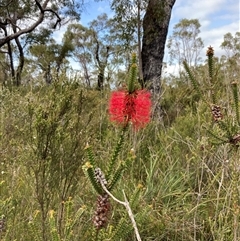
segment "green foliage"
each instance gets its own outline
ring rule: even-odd
[[[118,73],[120,64],[122,66],[125,64],[127,54],[123,52],[123,47],[121,41],[118,39],[120,38],[118,30],[120,26],[117,22],[110,18],[105,13],[100,15],[93,21],[89,22],[88,27],[84,26],[80,24],[70,24],[67,29],[64,35],[64,42],[68,42],[72,43],[73,47],[73,54],[74,58],[79,64],[81,71],[79,73],[85,82],[87,87],[97,86],[100,91],[103,87],[107,87],[114,82],[113,81]],[[114,70],[118,69],[118,71]]]
[[[129,93],[133,93],[136,87],[135,84],[136,84],[137,72],[136,56],[136,54],[133,54],[132,57],[132,61],[129,75],[127,83],[128,83],[128,91]]]
[[[31,3],[28,1],[2,1],[0,7],[0,13],[2,17],[2,21],[6,24],[0,26],[1,30],[5,33],[0,42],[0,46],[4,49],[4,53],[10,58],[4,58],[4,65],[8,66],[7,70],[4,71],[5,78],[4,80],[8,85],[13,84],[18,86],[22,84],[22,77],[24,65],[26,64],[26,49],[31,50],[32,45],[41,42],[41,44],[47,44],[48,39],[54,31],[57,26],[59,26],[64,17],[71,19],[79,20],[79,10],[81,9],[82,5],[78,3],[59,0],[55,5],[55,1],[49,0],[44,3],[37,1]],[[61,62],[66,55],[66,52],[70,45],[63,44],[63,47],[57,62]],[[29,66],[26,69],[28,73],[27,78],[36,76],[36,72],[32,75],[31,71],[28,72]],[[42,53],[38,52],[38,56],[40,59]],[[42,68],[43,61],[38,67]],[[18,62],[19,62],[16,67],[14,62]],[[44,27],[41,26],[44,19]],[[32,21],[28,21],[31,17]],[[13,59],[17,57],[17,61]],[[7,31],[8,28],[12,31]],[[24,22],[28,24],[23,24]]]
[[[147,1],[143,0],[139,1],[139,0],[135,1],[129,0],[123,0],[119,1],[113,0],[111,3],[111,7],[115,14],[113,18],[114,22],[117,22],[119,26],[119,38],[123,45],[126,52],[129,52],[129,50],[132,50],[133,46],[136,46],[137,42],[137,37],[136,35],[142,36],[142,23],[144,12],[146,11],[147,5]],[[140,24],[140,28],[139,30],[139,26]]]
[[[221,141],[219,144],[224,142],[236,145],[238,142],[239,123],[238,94],[237,83],[233,81],[232,87],[232,91],[235,109],[230,109],[230,106],[225,107],[228,109],[225,114],[226,116],[222,113],[223,107],[217,105],[217,89],[220,85],[217,82],[217,76],[218,72],[214,66],[214,58],[213,60],[214,53],[214,49],[210,46],[207,51],[208,65],[208,74],[209,82],[207,87],[209,94],[211,98],[210,100],[206,99],[210,97],[208,97],[203,95],[203,91],[200,89],[200,85],[198,81],[197,81],[187,63],[184,60],[183,64],[188,75],[196,91],[197,91],[204,101],[206,101],[210,107],[214,122],[215,122],[209,130],[209,132],[212,136]],[[233,111],[235,112],[233,118],[232,115]],[[214,126],[216,129],[214,134]],[[201,86],[203,88],[207,86]]]
[[[108,165],[107,175],[107,179],[111,178],[113,172],[113,168],[115,167],[117,160],[118,157],[122,148],[124,141],[124,137],[126,130],[126,129],[125,127],[122,131],[122,134],[121,132],[120,137],[115,148],[112,156],[110,161]]]
[[[229,59],[219,59],[212,57],[212,77],[210,81],[208,59],[205,64],[188,70],[200,91],[193,91],[194,85],[190,86],[183,77],[172,77],[163,86],[164,93],[160,101],[164,111],[164,121],[154,120],[144,129],[136,133],[132,131],[118,131],[108,122],[107,107],[108,91],[101,92],[84,88],[75,82],[60,82],[45,86],[23,86],[17,89],[0,88],[0,223],[4,222],[5,226],[4,232],[0,228],[0,239],[6,241],[16,240],[20,241],[45,240],[53,241],[102,240],[131,241],[135,239],[132,225],[124,207],[111,200],[111,211],[108,224],[105,229],[97,230],[93,227],[92,220],[95,210],[96,194],[90,189],[81,167],[85,164],[86,169],[93,178],[98,194],[102,194],[103,190],[94,177],[94,171],[97,166],[105,173],[108,180],[107,186],[116,197],[123,201],[122,189],[126,194],[133,212],[142,240],[177,241],[207,240],[212,241],[239,241],[239,235],[239,116],[239,71]],[[86,147],[87,142],[92,145]],[[215,100],[213,104],[213,93]]]
[[[102,193],[103,195],[103,190],[100,184],[96,179],[95,174],[95,170],[94,166],[92,166],[91,162],[87,162],[83,167],[84,172],[85,170],[85,175],[87,176],[96,192],[101,195]],[[91,147],[87,148],[90,149],[90,148]]]
[[[215,77],[213,73],[214,67],[213,55],[214,55],[213,49],[210,45],[207,52],[208,60],[208,64],[210,84],[212,88],[210,90],[210,95],[212,98],[211,112],[213,117],[213,123],[209,129],[209,133],[220,143],[214,143],[220,145],[226,144],[224,145],[228,153],[228,157],[232,163],[229,166],[231,173],[232,178],[229,184],[226,188],[230,188],[230,200],[233,204],[228,207],[228,216],[231,216],[233,219],[231,228],[228,227],[226,219],[222,219],[222,213],[221,215],[221,219],[219,219],[219,223],[209,220],[210,228],[212,232],[214,240],[225,240],[224,233],[228,233],[232,240],[237,241],[239,238],[239,224],[238,226],[239,218],[239,195],[238,184],[240,176],[238,167],[239,153],[238,149],[240,140],[239,130],[239,102],[238,93],[237,82],[232,82],[232,99],[225,99],[225,101],[231,103],[233,98],[233,105],[231,104],[225,107],[227,109],[223,115],[223,107],[216,105],[217,101],[216,94],[216,81],[218,72],[215,73]],[[223,171],[222,173],[222,178],[219,187],[217,191],[217,210],[219,207],[219,197],[224,180],[223,179]],[[217,235],[214,231],[218,225],[222,228],[220,229]],[[185,68],[189,75],[191,71],[185,63]],[[217,178],[216,174],[213,178]],[[211,103],[210,100],[208,100],[208,103]],[[207,95],[205,93],[206,97],[207,100]]]
[[[119,223],[116,228],[111,237],[112,240],[120,240],[126,238],[126,235],[132,230],[132,226],[128,223],[127,224],[126,219],[122,218],[119,222]]]
[[[106,177],[107,185],[109,191],[113,189],[119,180],[122,175],[123,171],[128,168],[129,163],[129,157],[126,162],[122,161],[118,166],[118,159],[121,149],[123,145],[124,137],[126,129],[127,128],[124,128],[121,134],[116,146],[114,150],[111,158],[107,166],[106,174],[107,173]],[[102,189],[101,185],[98,181],[95,176],[95,171],[98,166],[96,164],[94,155],[90,146],[86,146],[86,151],[88,155],[88,162],[83,166],[83,170],[84,170],[86,175],[90,181],[93,187],[98,194],[103,194],[104,190]]]
[[[194,75],[190,69],[186,61],[183,61],[183,64],[185,69],[192,84],[197,92],[198,92],[199,96],[203,97],[202,92],[200,88],[200,85],[196,79]]]
[[[239,110],[239,102],[238,91],[238,87],[236,82],[232,82],[231,86],[232,86],[233,95],[234,103],[236,118],[238,124],[240,127],[240,123]]]
[[[50,208],[56,210],[58,214],[57,224],[60,237],[64,235],[62,227],[65,225],[65,215],[63,211],[63,204],[70,197],[74,197],[78,192],[77,187],[82,175],[81,167],[83,163],[84,147],[88,137],[84,132],[88,132],[90,136],[94,137],[94,133],[90,134],[97,125],[92,123],[92,114],[89,110],[89,105],[94,112],[94,104],[91,103],[97,94],[87,93],[75,84],[65,83],[61,83],[27,92],[26,94],[17,91],[10,92],[5,89],[1,93],[1,104],[8,98],[12,99],[5,107],[1,106],[2,113],[1,118],[1,154],[1,168],[2,173],[1,177],[4,183],[8,180],[13,186],[9,189],[5,184],[1,188],[1,196],[8,197],[12,200],[10,210],[16,210],[12,213],[6,212],[8,223],[8,235],[6,239],[14,238],[17,234],[16,226],[20,230],[33,211],[38,209],[40,214],[37,219],[37,225],[35,225],[42,240],[47,238],[49,231],[47,216]],[[24,190],[30,198],[22,198],[23,193],[20,192]],[[16,211],[21,215],[16,219]],[[21,98],[21,106],[17,104]],[[8,134],[11,128],[11,135]],[[8,111],[9,108],[14,112]],[[22,188],[25,184],[26,188]]]
[[[65,202],[64,205],[64,215],[65,213],[64,225],[61,238],[59,231],[58,219],[55,211],[51,209],[48,213],[47,218],[47,224],[49,229],[49,233],[48,240],[51,241],[65,241],[76,240],[76,235],[74,232],[74,226],[76,226],[81,219],[84,213],[85,209],[85,207],[81,207],[77,210],[75,211],[73,207],[73,202],[70,197],[70,199]],[[30,221],[29,221],[27,229],[29,230],[32,239],[30,239],[36,241],[40,241],[43,239],[42,238],[39,227],[38,228],[39,211],[36,211],[34,215]]]
[[[210,47],[209,47],[207,52],[208,60],[208,65],[209,75],[210,81],[212,81],[213,75],[213,66],[214,68],[213,59],[214,53],[212,48]]]
[[[234,37],[231,33],[226,33],[224,36],[224,40],[221,46],[226,52],[229,59],[235,55],[237,55],[239,58],[240,44],[240,32],[236,32]]]

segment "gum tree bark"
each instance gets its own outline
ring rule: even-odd
[[[143,21],[143,35],[142,58],[142,65],[144,85],[148,87],[155,94],[160,94],[160,81],[162,69],[162,64],[164,55],[164,51],[168,30],[168,28],[171,16],[172,8],[176,0],[149,0],[147,8]]]

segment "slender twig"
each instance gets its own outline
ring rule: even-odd
[[[131,220],[135,233],[136,237],[138,241],[141,241],[141,239],[137,226],[136,222],[134,218],[134,216],[128,201],[125,194],[124,190],[122,190],[124,197],[124,201],[125,202],[121,201],[111,194],[111,192],[109,192],[105,185],[101,179],[102,178],[97,179],[99,180],[101,185],[103,189],[112,199],[120,204],[124,205]]]

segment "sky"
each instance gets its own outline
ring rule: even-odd
[[[234,35],[238,31],[240,31],[240,4],[239,0],[203,0],[199,1],[185,0],[176,0],[176,2],[173,9],[171,21],[170,25],[170,29],[183,18],[192,19],[198,19],[201,25],[201,31],[200,36],[204,42],[205,47],[208,47],[210,45],[214,47],[216,54],[218,50],[223,53],[219,48],[219,47],[223,41],[223,37],[226,33],[230,32]]]
[[[201,37],[204,43],[204,48],[201,53],[201,58],[206,59],[205,54],[208,46],[212,46],[215,51],[215,56],[219,56],[219,57],[225,53],[220,47],[220,46],[223,41],[223,35],[229,32],[234,36],[236,32],[240,32],[240,0],[202,0],[198,1],[188,0],[176,0],[175,4],[173,8],[169,28],[169,35],[171,35],[172,30],[175,24],[177,24],[180,20],[184,18],[191,19],[198,19],[201,25],[199,37]],[[103,13],[107,13],[110,18],[113,14],[110,9],[110,5],[109,0],[96,1],[94,0],[86,0],[85,3],[84,10],[81,16],[81,24],[87,26],[88,23],[93,20],[99,15]],[[168,55],[166,50],[165,57],[165,62],[168,62]],[[62,31],[60,30],[57,34],[60,39],[61,37]]]
[[[193,19],[198,19],[201,25],[201,31],[200,36],[204,42],[205,47],[212,45],[217,51],[223,40],[223,35],[230,31],[234,35],[238,31],[240,31],[240,0],[203,0],[199,1],[187,0],[176,0],[175,4],[172,11],[172,15],[169,28],[169,34],[171,34],[171,30],[173,29],[174,25],[178,23],[182,18]],[[103,13],[107,13],[111,16],[114,13],[111,13],[108,0],[95,2],[94,0],[89,0],[86,4],[85,9],[81,17],[81,21],[83,25],[87,25],[87,23],[94,19],[99,15]],[[221,50],[221,54],[223,53]]]

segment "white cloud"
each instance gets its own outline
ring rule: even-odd
[[[178,23],[180,19],[184,18],[191,19],[198,19],[201,25],[201,31],[207,30],[210,28],[214,28],[214,26],[229,24],[231,22],[237,22],[239,30],[239,1],[233,0],[211,0],[213,1],[207,0],[196,1],[188,0],[178,0],[173,8],[171,21],[170,24],[170,28],[171,28]]]
[[[211,22],[210,20],[206,19],[205,19],[200,22],[201,26],[201,28],[208,28],[210,26]]]
[[[220,46],[222,44],[224,35],[229,32],[235,35],[236,32],[239,31],[239,27],[237,23],[233,23],[226,25],[216,28],[206,30],[201,32],[200,36],[204,41],[205,48],[211,45],[215,50],[215,55],[220,57],[222,55],[225,53],[224,50],[221,49]]]
[[[55,41],[59,44],[63,43],[62,42],[62,41],[64,34],[66,31],[69,24],[78,23],[79,23],[79,22],[75,20],[70,20],[72,21],[67,21],[67,23],[63,25],[59,28],[57,27],[53,34],[53,37]]]
[[[176,25],[182,18],[193,19],[198,19],[201,25],[200,32],[201,30],[200,36],[204,43],[204,49],[201,54],[201,56],[204,60],[206,58],[205,54],[208,46],[213,46],[215,51],[215,56],[220,56],[224,54],[224,51],[219,47],[223,41],[223,37],[226,33],[231,32],[234,36],[237,31],[240,31],[239,12],[239,1],[233,0],[203,0],[199,1],[185,0],[177,0],[173,8],[169,31],[170,36],[175,23]],[[169,58],[168,57],[166,52],[165,59]]]
[[[101,6],[99,7],[98,7],[97,11],[101,13],[104,13],[105,12],[105,8]]]
[[[177,76],[179,73],[180,68],[182,67],[177,64],[173,65],[166,64],[168,65],[164,68],[163,68],[162,72],[162,76],[165,77],[167,77],[171,74]]]
[[[67,26],[63,26],[59,29],[54,31],[53,37],[55,41],[59,44],[63,43],[62,42],[62,39],[65,32],[66,32]]]
[[[209,16],[208,15],[217,11],[220,10],[226,1],[227,0],[216,0],[212,1],[208,0],[195,1],[189,0],[180,0],[176,1],[176,4],[173,9],[174,15],[174,17],[178,19],[185,18],[192,19],[196,19],[196,18],[200,20],[205,18]]]

